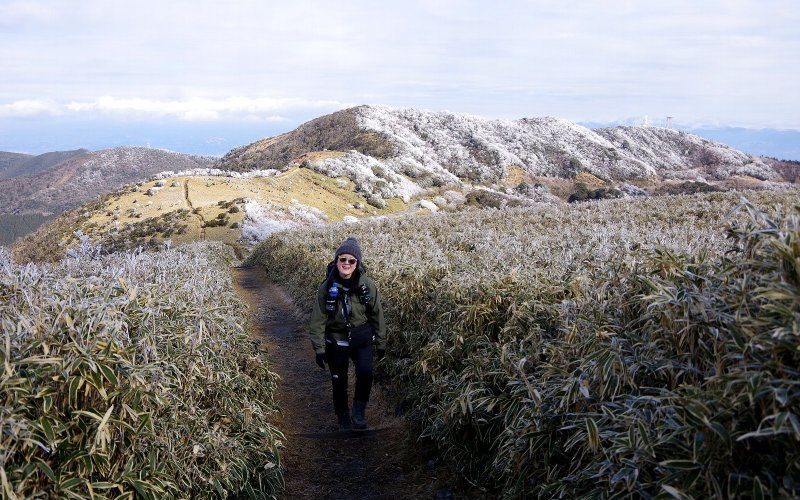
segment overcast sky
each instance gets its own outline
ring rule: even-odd
[[[28,1],[0,0],[0,135],[0,150],[13,142],[14,130],[29,131],[55,123],[103,124],[108,123],[179,127],[181,123],[210,130],[246,123],[269,132],[289,130],[302,121],[342,108],[365,103],[461,112],[496,118],[556,116],[576,121],[606,122],[647,115],[654,121],[670,115],[681,123],[800,129],[800,0],[520,1],[278,1],[134,0]]]

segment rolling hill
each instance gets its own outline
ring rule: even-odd
[[[77,149],[79,150],[50,152],[38,155],[29,155],[16,153],[0,152],[0,180],[24,177],[31,177],[48,170],[67,160],[72,157],[88,153],[87,149]]]
[[[57,213],[74,207],[101,194],[107,193],[126,184],[146,179],[164,170],[195,168],[207,166],[212,163],[213,159],[161,150],[137,147],[122,147],[73,155],[42,172],[30,177],[16,177],[0,181],[0,213]]]
[[[303,155],[315,152],[341,152],[336,156],[308,162],[320,171],[361,175],[368,190],[384,196],[400,195],[411,187],[422,188],[463,182],[489,184],[501,182],[515,168],[527,177],[571,179],[583,171],[607,182],[661,182],[678,180],[725,181],[735,177],[747,177],[762,181],[784,181],[782,175],[774,170],[765,159],[743,153],[727,146],[679,131],[653,127],[616,127],[592,130],[563,119],[545,117],[514,120],[495,120],[454,113],[372,106],[359,106],[318,118],[302,125],[293,131],[232,150],[219,161],[217,168],[240,171],[270,168],[285,168]],[[386,186],[376,186],[377,180],[367,170],[367,164],[387,173]]]
[[[92,152],[85,150],[47,153],[39,156],[21,155],[13,153],[0,153],[0,244],[8,244],[18,237],[30,233],[45,221],[62,212],[79,206],[83,203],[128,184],[144,180],[162,171],[207,167],[213,163],[213,158],[190,155],[155,149],[136,147],[122,147]]]

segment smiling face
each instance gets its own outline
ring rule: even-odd
[[[353,255],[349,254],[341,254],[336,258],[336,263],[339,274],[342,279],[349,279],[354,272],[357,266],[357,260]]]

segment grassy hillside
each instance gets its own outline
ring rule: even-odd
[[[64,250],[78,240],[74,231],[80,231],[103,245],[107,252],[145,246],[158,245],[167,240],[177,244],[206,239],[237,246],[244,230],[264,222],[247,217],[249,207],[256,205],[269,209],[277,221],[301,219],[300,209],[318,211],[320,221],[338,222],[347,216],[359,218],[397,213],[406,209],[407,205],[398,199],[390,199],[384,208],[373,207],[355,191],[352,181],[344,178],[334,179],[305,168],[296,167],[271,177],[239,178],[220,176],[176,176],[134,184],[61,216],[38,232],[15,244],[15,255],[18,261],[54,261],[63,256]]]
[[[388,319],[390,374],[422,436],[436,443],[469,480],[510,497],[634,496],[639,497],[790,497],[800,495],[800,410],[798,336],[800,321],[800,214],[795,193],[752,193],[746,194],[751,204],[741,205],[740,194],[718,193],[524,209],[478,211],[382,221],[275,235],[257,247],[250,259],[264,266],[276,281],[285,282],[307,306],[337,245],[351,232],[361,240],[366,265],[379,285]]]
[[[102,259],[87,243],[58,265],[16,267],[0,248],[0,335],[5,339],[0,352],[0,365],[5,366],[0,381],[0,405],[3,409],[0,463],[3,498],[201,498],[245,494],[251,497],[273,495],[280,482],[278,451],[280,435],[268,422],[274,417],[273,391],[276,385],[263,353],[245,331],[246,311],[233,289],[224,246],[205,243],[159,253],[122,253]]]
[[[320,117],[303,124],[293,131],[274,137],[263,139],[254,143],[236,148],[227,153],[220,161],[220,167],[228,170],[245,171],[271,168],[276,169],[283,169],[294,159],[309,152],[336,151],[346,151],[354,149],[365,154],[379,158],[384,158],[393,154],[393,149],[384,136],[372,131],[363,130],[358,123],[357,108],[352,108]]]

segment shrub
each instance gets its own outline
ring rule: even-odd
[[[219,214],[224,216],[222,218],[218,217],[204,222],[202,227],[215,227],[224,226],[228,224],[228,220],[225,214]]]
[[[1,462],[3,497],[60,497],[83,498],[110,496],[157,498],[274,494],[280,482],[277,453],[279,434],[267,421],[275,411],[272,396],[276,378],[268,371],[264,355],[241,327],[246,318],[243,306],[233,291],[222,245],[198,244],[164,252],[120,254],[102,259],[71,258],[52,266],[14,266],[0,254],[0,315],[4,346],[0,351],[0,362],[5,368],[0,383],[2,436]]]
[[[568,197],[568,202],[571,203],[584,201],[621,198],[624,194],[621,190],[609,187],[603,187],[596,189],[589,189],[584,183],[576,183],[575,188],[577,189]]]
[[[501,208],[503,204],[504,198],[499,194],[486,190],[480,189],[476,189],[466,194],[466,205],[481,208]]]
[[[382,209],[386,207],[387,205],[386,201],[378,194],[371,194],[367,196],[367,203],[377,208]]]
[[[685,181],[679,184],[664,184],[657,190],[657,194],[668,195],[687,194],[691,194],[711,192],[722,192],[724,189],[714,185],[698,181]]]
[[[724,222],[739,200],[731,194],[600,201],[589,210],[582,206],[460,213],[365,223],[355,232],[364,249],[364,260],[382,290],[389,327],[388,371],[408,410],[407,417],[422,437],[433,441],[462,475],[498,496],[539,498],[608,497],[797,497],[800,493],[800,426],[795,424],[800,407],[798,331],[799,302],[800,222],[795,193],[749,193],[755,204],[790,216],[763,215],[747,203]],[[272,236],[255,249],[250,259],[264,265],[272,276],[291,285],[299,300],[309,305],[331,250],[354,228],[331,228]]]

